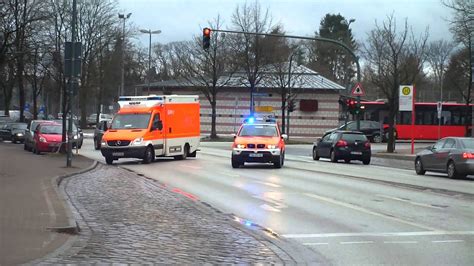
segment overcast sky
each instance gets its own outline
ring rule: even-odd
[[[430,40],[443,39],[451,40],[452,36],[449,30],[449,25],[447,21],[452,15],[451,10],[443,6],[440,0],[292,0],[260,0],[261,7],[269,9],[274,21],[283,24],[287,34],[310,36],[318,29],[321,19],[328,13],[335,14],[339,13],[348,19],[354,18],[356,21],[350,25],[356,40],[362,41],[367,37],[367,32],[373,28],[376,20],[380,22],[384,20],[388,14],[394,13],[399,25],[406,17],[416,33],[421,33],[429,26]],[[240,0],[119,0],[119,9],[126,13],[131,13],[130,22],[137,27],[155,30],[159,29],[163,32],[157,36],[153,36],[153,42],[165,43],[175,41],[190,40],[193,35],[200,34],[203,27],[208,25],[208,21],[220,15],[224,21],[224,28],[229,28],[231,24],[231,16],[237,5],[247,2]],[[144,46],[148,46],[148,39],[143,35],[136,41]],[[252,0],[246,3],[254,3]]]

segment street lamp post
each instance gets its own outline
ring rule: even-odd
[[[121,70],[121,85],[119,93],[119,96],[124,94],[124,73],[125,47],[125,23],[126,19],[129,19],[132,13],[128,13],[127,15],[118,13],[118,17],[120,20],[121,18],[123,22],[122,35],[122,51]]]
[[[149,29],[150,30],[146,30],[142,29],[139,31],[142,33],[149,34],[149,45],[148,64],[148,71],[146,77],[147,75],[147,88],[148,94],[150,94],[150,90],[151,70],[151,42],[152,34],[160,34],[161,32],[161,30],[157,30],[153,31]]]

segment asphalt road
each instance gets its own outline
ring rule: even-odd
[[[451,180],[440,174],[415,175],[414,171],[373,165],[334,163],[327,161],[314,161],[308,156],[287,153],[285,165],[282,169],[274,169],[268,165],[256,165],[233,170],[230,165],[230,152],[225,144],[203,143],[197,158],[180,161],[161,159],[149,165],[141,164],[139,160],[120,160],[116,164],[185,191],[225,213],[231,213],[248,221],[273,230],[281,237],[290,239],[309,248],[318,256],[323,256],[330,262],[337,265],[360,264],[474,265],[474,180]],[[80,153],[91,158],[104,162],[100,152],[93,150],[91,139],[86,139]]]

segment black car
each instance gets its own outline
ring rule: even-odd
[[[107,120],[105,120],[98,123],[94,131],[94,147],[97,151],[98,150],[101,148],[101,144],[102,138],[105,132],[105,130],[106,132],[111,121]]]
[[[418,153],[417,154],[415,160],[415,170],[418,175],[423,175],[427,171],[447,173],[449,178],[463,178],[467,175],[471,175],[474,174],[474,138],[468,138],[448,137],[439,140],[433,145]]]
[[[352,160],[357,160],[361,161],[366,165],[370,163],[371,157],[371,148],[370,143],[367,138],[362,132],[354,131],[346,131],[338,130],[326,134],[313,145],[313,159],[318,161],[320,157],[329,158],[332,162],[336,162],[339,160],[344,160],[347,164]]]
[[[5,140],[9,140],[15,143],[20,142],[18,143],[23,143],[25,139],[25,134],[27,130],[27,126],[29,126],[25,123],[18,123],[14,122],[16,123],[6,123],[1,127],[0,128],[0,139]]]
[[[387,141],[388,137],[388,127],[384,127],[382,123],[374,121],[362,120],[360,123],[360,132],[364,133],[369,140],[375,143],[379,143],[383,141]],[[344,124],[339,127],[325,132],[325,134],[333,132],[337,130],[342,130],[357,131],[357,121],[351,121],[346,124]],[[395,137],[398,135],[395,129]]]

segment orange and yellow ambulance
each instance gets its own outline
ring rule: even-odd
[[[199,97],[195,95],[152,95],[148,96],[120,96],[118,102],[120,109],[113,119],[108,130],[104,133],[101,144],[101,152],[108,164],[112,164],[114,160],[122,158],[142,158],[144,163],[151,163],[156,157],[165,156],[173,157],[177,159],[185,159],[189,157],[195,157],[200,141],[200,112]]]

